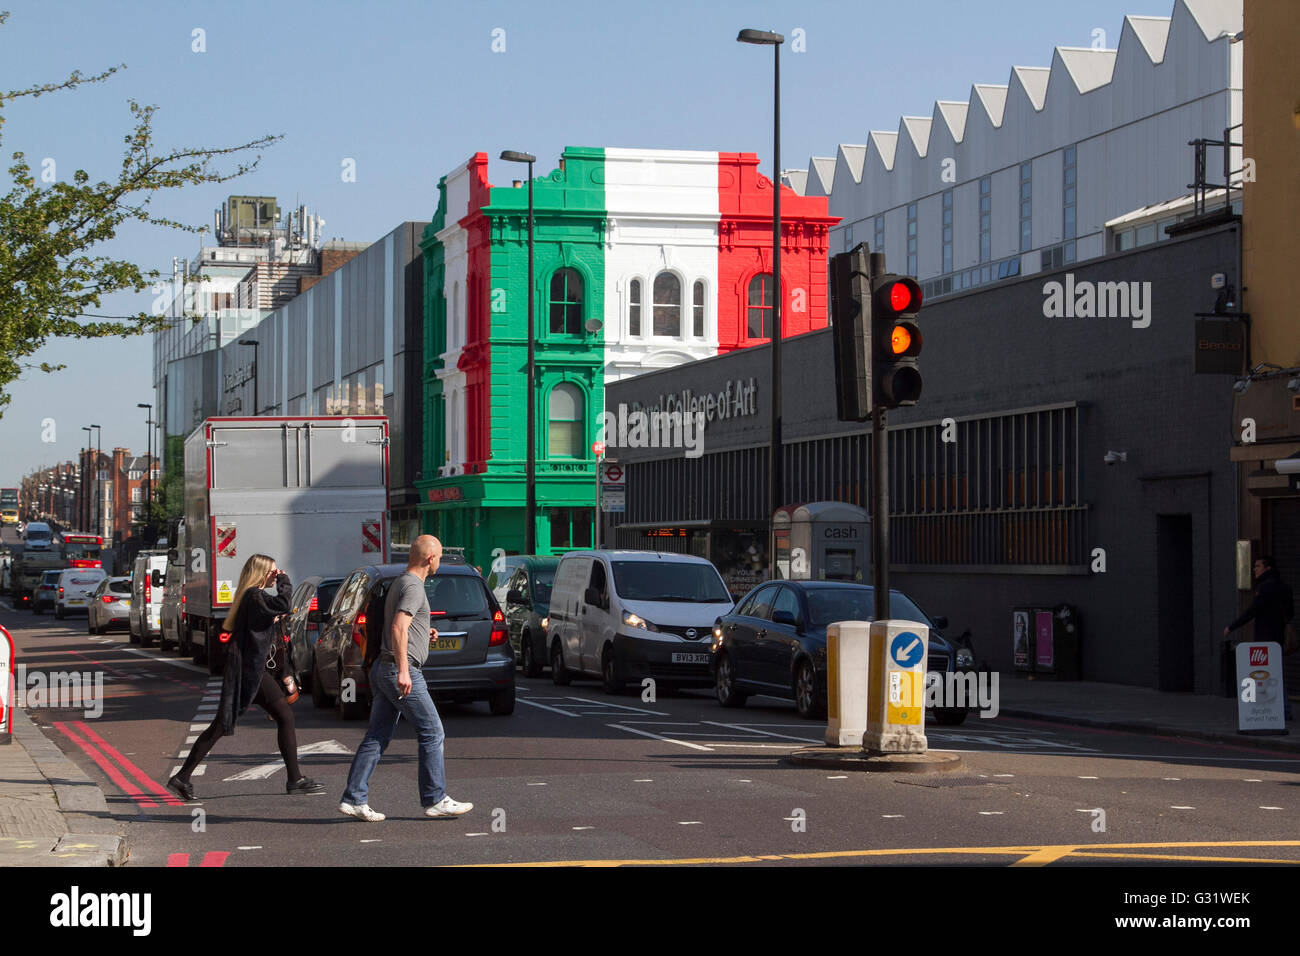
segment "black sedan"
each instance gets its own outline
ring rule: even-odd
[[[477,570],[463,565],[443,564],[423,584],[430,604],[431,629],[436,630],[422,673],[434,700],[460,702],[486,699],[494,715],[509,715],[515,707],[515,660],[503,614]],[[361,719],[370,705],[369,669],[382,647],[386,600],[392,583],[407,569],[403,564],[364,566],[345,578],[325,620],[316,643],[312,676],[313,702],[324,707],[334,698],[343,719]]]
[[[549,607],[555,572],[559,562],[559,557],[528,557],[518,559],[519,565],[508,579],[505,611],[511,642],[526,677],[540,677],[547,659]]]
[[[827,625],[848,620],[870,621],[874,615],[874,592],[871,586],[825,581],[769,581],[751,590],[732,611],[715,622],[710,666],[720,704],[738,708],[754,693],[794,700],[799,714],[806,718],[825,718],[827,699]],[[973,655],[968,647],[956,647],[939,633],[947,618],[930,618],[904,593],[890,589],[891,617],[927,623],[930,627],[927,671],[941,673],[974,669]],[[936,709],[935,717],[941,724],[958,725],[966,718],[967,707]]]

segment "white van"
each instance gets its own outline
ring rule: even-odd
[[[47,551],[53,549],[54,545],[53,531],[47,523],[34,521],[28,523],[23,531],[25,549],[33,551]]]
[[[161,634],[161,623],[160,616],[164,593],[164,584],[168,563],[166,551],[141,551],[135,559],[131,581],[131,598],[129,622],[130,642],[150,646]]]
[[[61,619],[73,611],[87,613],[94,592],[102,580],[109,575],[101,568],[68,568],[60,572],[55,600],[55,617]]]
[[[652,678],[667,689],[685,686],[712,686],[709,670],[712,627],[716,618],[732,611],[733,603],[717,569],[706,559],[689,555],[643,551],[591,550],[566,553],[556,571],[549,613],[550,658],[554,683],[564,686],[576,675],[599,675],[607,693],[618,693],[626,682]]]

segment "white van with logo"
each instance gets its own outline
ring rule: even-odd
[[[712,627],[716,617],[729,613],[734,605],[716,568],[706,559],[690,555],[642,551],[592,550],[569,552],[561,560],[555,575],[549,614],[550,658],[554,683],[562,686],[578,675],[600,676],[606,693],[619,693],[626,682],[639,682],[650,677],[665,689],[713,685],[709,670]]]
[[[102,568],[68,568],[60,572],[55,599],[55,617],[61,619],[71,612],[88,613],[89,604],[98,585],[108,576]]]

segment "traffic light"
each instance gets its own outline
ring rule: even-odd
[[[871,417],[872,398],[871,379],[871,328],[872,302],[868,252],[865,244],[859,244],[854,250],[832,256],[830,273],[833,346],[838,419],[842,421],[865,421]]]
[[[913,278],[894,274],[883,274],[873,278],[870,314],[872,347],[871,364],[872,403],[887,408],[915,405],[922,391],[922,379],[916,359],[922,349],[922,338],[917,319],[922,301],[921,289]]]

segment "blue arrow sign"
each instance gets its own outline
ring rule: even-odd
[[[924,653],[924,642],[918,634],[911,632],[903,632],[895,636],[891,642],[890,649],[891,656],[896,665],[903,668],[911,668],[920,663]]]

